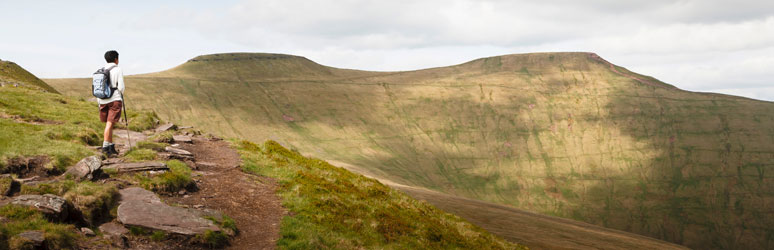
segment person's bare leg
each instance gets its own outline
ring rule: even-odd
[[[113,122],[107,120],[106,125],[104,132],[104,141],[111,143],[113,143],[112,133],[113,131]]]

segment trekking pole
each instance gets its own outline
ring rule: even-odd
[[[126,128],[127,137],[129,149],[130,151],[132,147],[131,143],[131,139],[129,131],[129,124],[126,109],[126,99],[124,94],[122,93],[121,92],[123,101],[122,99],[123,104],[122,107],[124,110],[124,117]]]

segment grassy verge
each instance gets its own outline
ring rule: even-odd
[[[71,180],[62,181],[35,185],[23,185],[21,189],[21,194],[52,194],[61,196],[74,205],[82,214],[84,220],[90,224],[94,224],[111,216],[109,213],[111,208],[114,207],[118,199],[118,189],[113,184],[99,184],[87,181],[81,182],[75,182]]]
[[[331,165],[324,161],[306,157],[285,148],[271,140],[261,146],[245,141],[238,141],[233,143],[243,157],[243,169],[247,172],[276,178],[280,184],[279,194],[282,198],[284,206],[288,208],[294,216],[283,217],[281,229],[281,238],[278,242],[279,248],[290,249],[317,249],[324,248],[347,249],[369,248],[390,249],[519,249],[525,247],[507,242],[453,215],[443,212],[424,202],[415,200],[376,181]]]
[[[42,231],[44,234],[46,249],[70,249],[74,248],[79,237],[75,232],[75,228],[70,225],[59,224],[48,222],[41,213],[31,208],[12,205],[0,207],[0,216],[8,220],[0,224],[0,249],[32,249],[18,234],[26,231],[37,230]]]
[[[36,89],[20,87],[1,87],[0,92],[0,135],[0,173],[4,172],[9,160],[16,157],[47,155],[51,160],[46,167],[57,173],[74,164],[82,158],[95,153],[89,146],[101,145],[101,132],[105,125],[99,122],[97,104],[51,93],[42,92]],[[138,120],[143,120],[147,122],[131,122],[137,124],[136,129],[147,129],[152,119],[157,119],[152,112],[139,112],[130,110]]]

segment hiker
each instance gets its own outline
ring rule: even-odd
[[[119,56],[118,52],[114,50],[110,50],[105,53],[104,57],[107,63],[102,69],[95,74],[103,74],[109,85],[109,94],[98,96],[104,98],[98,98],[100,118],[101,122],[106,123],[104,133],[102,152],[109,156],[118,154],[112,136],[114,124],[120,120],[123,103],[123,93],[125,89],[125,85],[121,68],[117,66],[119,62]]]

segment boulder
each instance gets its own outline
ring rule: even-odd
[[[37,231],[27,231],[20,233],[11,239],[9,246],[12,249],[44,249],[44,243],[45,241],[44,232],[35,230]]]
[[[116,169],[119,173],[128,172],[150,171],[165,170],[169,169],[165,163],[159,162],[140,162],[136,163],[118,163],[106,166],[104,169]]]
[[[173,138],[174,142],[181,143],[191,143],[193,142],[191,137],[190,136],[182,135],[173,135]]]
[[[177,128],[178,127],[174,124],[172,123],[168,123],[163,125],[162,125],[156,128],[156,132],[163,132],[171,130],[176,130]]]
[[[68,174],[79,180],[84,180],[89,179],[89,180],[93,178],[95,172],[99,171],[102,166],[102,161],[99,157],[95,156],[90,156],[85,158],[80,161],[75,165],[67,169],[65,173],[67,176]]]
[[[37,209],[47,216],[50,220],[57,221],[63,221],[68,218],[70,207],[64,198],[50,194],[45,194],[43,195],[21,195],[16,197],[10,202],[12,204],[31,207]]]
[[[118,209],[118,221],[125,225],[165,231],[171,233],[190,236],[201,234],[208,230],[217,231],[221,230],[211,221],[203,218],[198,214],[193,212],[188,209],[180,207],[175,207],[164,204],[157,195],[150,191],[135,187],[120,190],[121,198]]]

